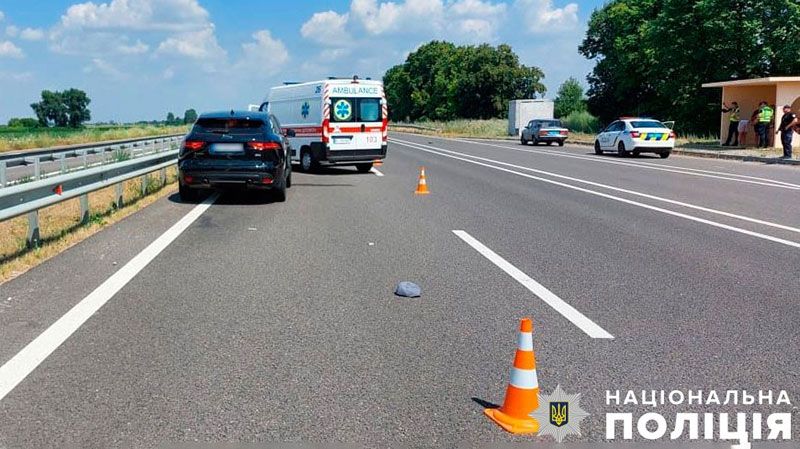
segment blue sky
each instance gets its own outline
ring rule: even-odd
[[[260,103],[269,87],[287,80],[298,81],[355,74],[380,78],[386,69],[403,61],[408,53],[431,39],[449,40],[461,44],[485,43],[510,43],[525,64],[542,67],[550,97],[564,79],[572,75],[582,80],[594,64],[576,53],[591,12],[602,5],[603,0],[351,0],[329,1],[153,0],[95,0],[91,3],[71,0],[0,0],[0,123],[12,117],[32,116],[29,104],[37,100],[42,89],[60,90],[75,87],[86,91],[92,99],[93,121],[128,121],[161,119],[170,111],[180,115],[190,106],[198,111],[246,107],[249,103]]]

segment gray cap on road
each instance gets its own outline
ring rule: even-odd
[[[419,286],[411,282],[403,281],[398,284],[395,291],[396,295],[404,297],[421,297],[421,290]]]

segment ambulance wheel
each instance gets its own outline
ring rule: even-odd
[[[599,141],[595,141],[594,148],[595,154],[599,155],[603,155],[603,151],[600,146]]]
[[[315,171],[318,167],[318,162],[314,160],[313,155],[310,150],[303,150],[301,154],[300,162],[301,170],[305,172],[310,172]]]
[[[356,164],[356,168],[359,173],[368,173],[373,167],[373,163],[363,163],[361,164]]]

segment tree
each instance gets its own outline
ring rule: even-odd
[[[88,106],[91,101],[85,92],[77,89],[70,89],[62,93],[62,100],[68,116],[68,125],[72,128],[79,128],[85,122],[91,120],[91,113]]]
[[[170,111],[167,115],[166,120],[166,124],[169,125],[174,124],[176,120],[175,115],[171,112]]]
[[[457,46],[449,42],[431,41],[409,55],[404,63],[389,69],[383,78],[391,115],[394,120],[418,120],[422,119],[445,120],[456,118],[483,118],[502,117],[506,115],[509,100],[517,98],[532,98],[546,91],[541,81],[544,75],[540,69],[520,64],[518,57],[508,45],[491,46],[487,44],[476,46]]]
[[[719,92],[701,87],[703,82],[796,74],[800,69],[800,41],[796,38],[800,33],[800,5],[794,0],[612,0],[592,14],[586,36],[580,48],[581,54],[598,61],[589,79],[589,109],[606,122],[620,115],[649,115],[663,119],[676,119],[679,131],[702,133],[716,132],[719,125]]]
[[[565,117],[574,112],[586,111],[586,100],[584,96],[583,88],[577,79],[571,77],[563,82],[559,88],[557,96],[554,102],[556,117]]]
[[[193,109],[189,109],[185,111],[183,121],[184,124],[192,124],[197,120],[198,116],[197,112]]]
[[[91,119],[91,114],[87,106],[91,101],[88,97],[85,92],[77,89],[70,89],[63,92],[44,90],[41,94],[41,101],[30,105],[36,115],[40,125],[46,127],[52,123],[58,127],[71,127],[76,128],[80,127],[82,123]]]

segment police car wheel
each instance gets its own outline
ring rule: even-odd
[[[663,159],[665,159],[669,157],[671,153],[672,152],[667,151],[666,152],[662,152],[658,155]]]
[[[639,157],[641,153],[639,152],[641,151],[635,150],[633,152],[633,156],[635,157]]]
[[[528,140],[523,137],[525,136],[521,136],[520,141],[521,145],[526,145],[528,144]]]
[[[603,151],[600,146],[599,141],[595,141],[594,148],[595,154],[600,155],[604,154],[603,153]]]
[[[563,140],[559,140],[561,141],[558,141],[558,145],[561,147],[562,147],[566,144],[565,143]]]
[[[623,142],[620,142],[618,146],[618,153],[619,157],[627,157],[629,154],[629,152],[627,151]]]

